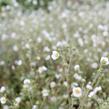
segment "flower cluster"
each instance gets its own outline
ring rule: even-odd
[[[80,0],[54,0],[48,5],[48,13],[42,9],[40,9],[35,12],[28,12],[22,11],[21,7],[14,7],[8,6],[1,9],[0,14],[0,109],[108,109],[109,103],[109,90],[108,86],[109,78],[109,22],[108,14],[109,10],[109,2],[96,2],[93,0],[88,0],[83,2]]]

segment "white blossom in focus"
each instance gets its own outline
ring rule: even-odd
[[[79,87],[73,87],[73,91],[72,96],[77,97],[78,98],[82,96],[82,89]]]
[[[104,65],[108,65],[109,63],[109,59],[106,57],[101,57],[100,63]]]
[[[78,64],[74,66],[74,70],[76,71],[80,70],[80,66]]]
[[[42,96],[45,97],[49,96],[49,91],[50,90],[44,89],[42,91]]]
[[[18,105],[21,101],[21,97],[16,97],[15,100]]]
[[[6,99],[5,97],[1,97],[0,100],[1,104],[5,104],[7,100]]]
[[[3,85],[0,89],[0,93],[4,93],[6,90],[6,89]]]
[[[46,71],[47,71],[47,67],[43,66],[40,66],[38,69],[38,71],[40,74]]]
[[[53,60],[57,60],[59,57],[60,56],[58,52],[56,51],[52,51],[52,53],[51,57]]]
[[[57,85],[56,84],[53,80],[50,84],[50,87],[53,88]]]

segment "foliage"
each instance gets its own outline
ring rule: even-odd
[[[8,5],[15,6],[16,6],[16,3],[18,7],[18,5],[22,6],[23,9],[28,10],[34,10],[40,8],[42,8],[47,9],[48,3],[53,0],[0,0],[0,8],[1,8]]]
[[[18,0],[18,4],[19,2],[24,8],[29,9],[37,9],[42,7],[43,8],[47,8],[48,4],[51,0],[25,0],[21,1],[23,0]]]

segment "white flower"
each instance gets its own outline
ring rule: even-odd
[[[75,79],[79,81],[83,80],[82,79],[82,78],[79,74],[75,73],[74,76]]]
[[[95,88],[94,91],[97,92],[102,90],[101,86],[99,86]]]
[[[19,22],[20,26],[24,26],[25,24],[26,23],[22,20]]]
[[[48,52],[50,52],[50,48],[46,46],[45,46],[43,50],[43,51]]]
[[[13,65],[11,66],[12,70],[15,70],[15,66]]]
[[[87,89],[92,90],[93,88],[91,84],[91,82],[89,82],[86,86]]]
[[[40,74],[46,71],[47,71],[47,67],[43,66],[40,66],[38,69],[38,71]]]
[[[37,5],[38,3],[38,1],[34,0],[32,1],[33,5]]]
[[[42,96],[45,97],[49,96],[49,91],[50,90],[44,89],[42,91]]]
[[[6,99],[5,97],[1,97],[0,100],[1,104],[5,104],[7,100]]]
[[[93,89],[91,85],[89,84],[87,84],[86,87],[87,89],[92,90]]]
[[[25,79],[23,83],[26,85],[31,83],[32,82],[28,79]]]
[[[61,74],[55,74],[56,79],[60,79],[61,78]]]
[[[98,64],[96,63],[92,63],[91,66],[94,70],[95,69],[98,67]]]
[[[21,97],[16,97],[15,100],[18,105],[21,101]]]
[[[38,109],[38,106],[37,105],[33,105],[32,108],[33,109]]]
[[[84,43],[82,38],[78,38],[78,40],[77,40],[79,45],[82,47],[84,46]]]
[[[38,43],[41,43],[42,42],[42,38],[40,37],[38,37],[37,40]]]
[[[96,94],[95,91],[91,91],[88,96],[90,98],[94,96]]]
[[[45,60],[48,61],[50,59],[50,55],[49,55],[45,57]]]
[[[82,95],[82,89],[79,87],[73,87],[73,91],[72,95],[75,97],[81,97]]]
[[[42,57],[38,56],[35,58],[39,61],[41,58]]]
[[[22,65],[22,60],[17,60],[16,59],[15,64],[19,66]]]
[[[69,45],[67,43],[67,41],[61,41],[63,40],[59,41],[58,41],[56,45],[57,47],[61,47]]]
[[[100,63],[104,65],[108,65],[109,63],[109,59],[106,57],[101,57]]]
[[[56,84],[53,80],[50,84],[50,87],[53,88],[57,85]]]
[[[74,66],[74,70],[76,71],[80,70],[80,66],[78,64]]]
[[[6,89],[3,85],[0,89],[0,93],[4,93],[6,90]]]
[[[34,67],[36,66],[36,62],[34,61],[29,64]]]
[[[52,55],[51,56],[53,60],[57,60],[59,57],[60,56],[58,52],[56,51],[52,51]]]
[[[63,83],[65,87],[68,87],[68,83],[69,82],[65,81]]]
[[[0,66],[1,66],[5,65],[5,61],[1,60],[3,61],[0,61]]]
[[[92,96],[96,95],[97,92],[102,90],[101,86],[96,87],[93,91],[92,91],[89,93],[88,97],[94,97]]]
[[[18,51],[18,47],[15,45],[14,44],[13,49],[16,53]]]
[[[23,87],[26,88],[30,88],[30,83],[32,82],[28,79],[26,79],[22,82],[24,83]]]
[[[3,109],[9,109],[9,106],[7,105],[3,105]]]

